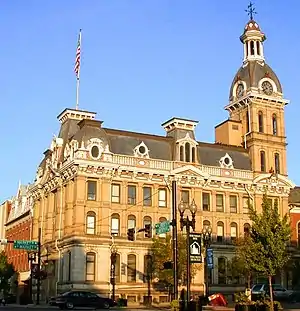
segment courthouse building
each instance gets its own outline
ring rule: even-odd
[[[116,274],[116,296],[125,295],[129,300],[139,302],[147,295],[147,285],[144,281],[145,261],[152,241],[142,233],[138,234],[135,241],[127,241],[127,228],[143,228],[147,223],[152,225],[171,218],[171,182],[175,179],[178,187],[177,199],[189,203],[194,199],[198,207],[196,215],[196,232],[201,232],[204,226],[212,227],[212,246],[214,250],[214,268],[211,274],[211,287],[229,287],[238,282],[230,276],[226,264],[234,254],[233,241],[249,229],[248,205],[249,199],[259,211],[263,195],[266,191],[272,201],[278,200],[280,215],[288,212],[288,199],[290,191],[296,185],[288,178],[286,160],[285,106],[289,101],[283,96],[283,88],[278,78],[266,61],[264,46],[265,36],[256,22],[251,19],[246,25],[240,38],[243,48],[243,61],[230,86],[228,103],[225,108],[229,118],[215,127],[215,143],[199,142],[194,134],[198,121],[175,117],[163,123],[165,135],[145,134],[103,127],[105,123],[97,119],[95,112],[66,109],[57,117],[61,125],[58,136],[53,139],[38,168],[35,182],[30,191],[34,201],[34,215],[33,238],[37,240],[39,227],[42,233],[43,255],[53,272],[47,286],[47,295],[54,295],[56,291],[71,289],[91,289],[110,295],[112,288],[110,282],[110,256],[112,248],[117,251]],[[192,291],[203,292],[204,284],[203,269],[192,279]],[[168,293],[155,291],[155,285],[151,293],[152,297],[164,301]]]

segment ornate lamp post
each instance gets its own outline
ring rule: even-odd
[[[111,275],[112,293],[112,300],[115,301],[115,269],[117,258],[117,250],[115,245],[113,244],[111,247],[111,257],[110,255],[111,263]]]
[[[208,297],[209,293],[209,277],[210,271],[208,267],[207,254],[207,250],[209,247],[211,243],[211,238],[212,230],[210,226],[204,226],[202,230],[203,239],[203,243],[206,253],[204,261],[205,259],[205,296]]]
[[[194,199],[193,199],[191,204],[185,203],[181,200],[179,204],[178,208],[180,215],[180,227],[182,232],[185,226],[186,230],[187,238],[187,306],[188,306],[190,299],[190,280],[191,276],[190,265],[190,249],[189,245],[190,229],[195,230],[195,224],[196,222],[195,217],[197,209],[197,205],[195,203]],[[190,211],[192,215],[192,219],[190,219],[187,215],[184,219],[184,213],[187,209],[188,210]]]
[[[29,288],[30,304],[33,301],[32,298],[33,279],[33,263],[36,259],[36,253],[32,252],[27,252],[28,256],[28,259],[30,267],[30,271]]]

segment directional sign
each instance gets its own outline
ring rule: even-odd
[[[170,221],[166,221],[159,223],[155,224],[155,226],[156,234],[158,235],[166,233],[170,231]]]
[[[38,243],[37,241],[23,240],[15,240],[13,244],[13,248],[16,249],[33,250],[38,250]]]
[[[209,248],[207,248],[206,253],[206,261],[208,269],[213,269],[214,264],[213,261],[213,249]]]
[[[189,239],[190,257],[190,263],[202,263],[201,248],[201,234],[197,233],[191,233]]]

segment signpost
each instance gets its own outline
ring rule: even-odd
[[[37,251],[39,249],[37,241],[23,240],[15,240],[13,243],[13,248],[16,249],[22,249],[30,251],[31,250]]]
[[[207,248],[206,252],[206,256],[207,268],[209,269],[213,269],[214,264],[213,261],[213,249],[211,248]]]
[[[165,222],[161,222],[156,224],[155,225],[156,234],[158,235],[166,233],[170,231],[170,221],[163,221]]]
[[[190,233],[189,238],[190,257],[190,263],[202,263],[201,246],[201,234],[199,233]]]

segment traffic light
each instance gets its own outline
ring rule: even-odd
[[[127,232],[127,236],[129,241],[134,241],[135,239],[135,229],[133,228],[129,228]]]
[[[151,224],[145,224],[145,237],[147,238],[151,238],[152,236],[151,228]]]

